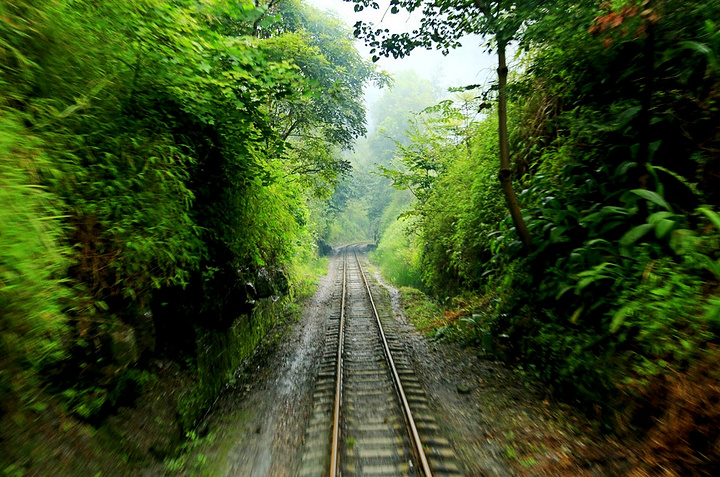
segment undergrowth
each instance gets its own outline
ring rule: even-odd
[[[411,188],[416,199],[405,215],[414,218],[406,248],[377,256],[381,267],[400,267],[395,257],[419,254],[419,261],[406,264],[422,276],[422,286],[443,308],[438,310],[414,292],[404,292],[422,330],[432,336],[460,340],[485,348],[484,339],[508,360],[519,364],[552,387],[558,397],[582,409],[618,434],[636,436],[645,444],[636,450],[643,460],[633,475],[716,475],[719,461],[717,376],[707,364],[716,358],[720,337],[720,181],[720,114],[720,35],[718,2],[669,0],[664,2],[576,2],[561,14],[541,14],[518,36],[527,49],[523,67],[508,89],[513,182],[530,237],[524,244],[509,216],[497,184],[497,122],[475,111],[491,108],[495,90],[458,89],[454,98],[426,110],[421,131],[409,131],[410,144],[398,148],[399,168],[381,171],[400,188]],[[401,247],[391,232],[380,238],[378,249]]]

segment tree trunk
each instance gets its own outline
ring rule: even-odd
[[[521,212],[516,195],[512,186],[512,172],[510,166],[509,143],[507,125],[507,93],[506,89],[508,70],[506,63],[506,43],[503,41],[498,41],[498,83],[499,87],[498,96],[498,123],[500,158],[500,168],[498,176],[514,226],[522,242],[526,248],[530,246],[530,235]]]

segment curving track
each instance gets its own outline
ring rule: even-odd
[[[403,344],[397,337],[394,319],[389,313],[379,313],[372,292],[373,285],[369,282],[357,254],[357,245],[341,250],[342,258],[339,262],[341,282],[337,283],[332,316],[328,316],[323,359],[315,385],[313,413],[306,431],[301,476],[420,476],[461,475],[449,442],[442,437],[426,396],[406,356]]]

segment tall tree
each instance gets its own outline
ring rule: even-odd
[[[530,234],[524,220],[513,188],[507,125],[507,83],[508,69],[506,59],[506,49],[541,3],[537,0],[486,1],[482,0],[435,0],[428,2],[417,0],[390,0],[390,13],[396,14],[403,10],[410,12],[420,11],[422,15],[420,27],[410,32],[396,33],[361,22],[355,24],[355,35],[364,39],[372,47],[371,52],[377,60],[379,55],[400,58],[410,54],[416,47],[440,49],[444,54],[461,45],[462,38],[469,34],[480,34],[494,39],[489,49],[495,49],[498,59],[497,79],[498,113],[498,137],[500,149],[500,161],[499,178],[508,208],[518,235],[526,248],[530,243]],[[355,4],[355,10],[360,11],[368,7],[375,9],[379,8],[378,3],[370,0],[352,0]]]

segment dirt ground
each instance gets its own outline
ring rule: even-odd
[[[607,436],[596,433],[592,423],[552,400],[543,388],[527,381],[521,370],[512,369],[500,362],[479,358],[475,350],[462,348],[452,343],[430,341],[415,330],[403,313],[400,292],[385,284],[389,294],[380,299],[381,306],[389,306],[401,324],[409,355],[436,411],[436,418],[454,447],[466,476],[624,476],[632,462],[632,452]],[[340,293],[336,286],[338,256],[330,260],[329,273],[321,279],[317,293],[305,303],[300,319],[274,331],[259,350],[238,373],[236,383],[221,398],[197,431],[202,437],[187,453],[181,475],[230,476],[296,476],[299,471],[305,427],[312,410],[312,391],[323,345],[326,318],[330,312],[333,293]]]

